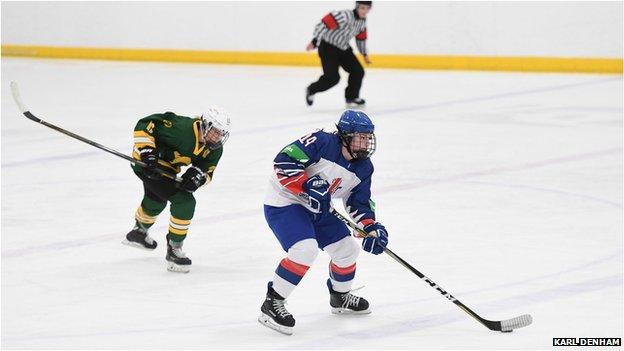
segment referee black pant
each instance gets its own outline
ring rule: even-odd
[[[319,79],[308,87],[310,93],[313,94],[327,90],[334,86],[339,82],[340,78],[338,70],[340,66],[349,74],[348,85],[345,91],[345,96],[346,100],[351,100],[359,97],[359,93],[364,75],[364,70],[362,66],[355,56],[351,48],[344,50],[338,48],[321,40],[321,42],[318,48],[318,53],[322,62],[323,74]]]

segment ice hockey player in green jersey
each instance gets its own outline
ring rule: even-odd
[[[196,202],[193,192],[203,185],[211,181],[214,172],[223,152],[223,145],[229,136],[230,120],[226,113],[218,108],[209,108],[201,116],[194,118],[177,115],[171,111],[160,114],[154,114],[139,120],[134,129],[134,141],[133,158],[147,164],[145,168],[135,165],[131,167],[144,184],[144,196],[135,214],[135,227],[127,234],[123,244],[153,251],[157,246],[157,242],[148,235],[148,231],[169,201],[170,205],[170,219],[167,236],[167,251],[166,258],[168,271],[189,273],[191,261],[181,249],[194,214]],[[189,166],[181,176],[181,183],[163,175],[155,169],[159,168],[172,175],[181,173],[181,167]]]

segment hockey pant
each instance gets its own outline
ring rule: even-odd
[[[140,205],[137,209],[135,214],[135,218],[137,225],[146,230],[153,225],[157,217],[164,209],[169,201],[170,203],[170,219],[168,231],[170,240],[180,242],[184,240],[187,234],[195,209],[196,201],[193,194],[176,188],[174,181],[166,178],[155,179],[149,179],[139,172],[134,173],[142,180],[144,188],[144,195]]]

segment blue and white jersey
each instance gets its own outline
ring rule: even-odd
[[[298,195],[303,191],[302,185],[309,177],[318,176],[329,182],[332,199],[341,198],[346,208],[353,220],[366,223],[375,220],[374,203],[371,199],[371,179],[374,169],[370,159],[353,162],[347,161],[341,151],[341,143],[338,135],[320,130],[306,135],[285,147],[274,159],[274,171],[270,179],[270,186],[263,204],[276,207],[282,207],[294,204],[301,204],[306,206]]]

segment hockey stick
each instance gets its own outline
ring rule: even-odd
[[[532,323],[532,317],[528,314],[505,320],[499,321],[494,321],[486,320],[470,309],[446,291],[400,257],[388,248],[384,248],[384,252],[413,273],[423,280],[429,285],[434,288],[444,296],[472,317],[492,331],[510,332],[516,329],[528,326]],[[363,237],[370,236],[355,224],[344,216],[332,208],[331,213],[342,221],[348,226],[359,233]]]
[[[147,165],[143,162],[135,159],[129,156],[90,140],[45,121],[32,114],[25,106],[22,101],[20,96],[17,82],[13,81],[10,84],[11,89],[14,100],[25,117],[33,121],[38,123],[76,139],[126,160],[143,168],[147,168]],[[173,180],[180,184],[182,180],[175,175],[159,168],[155,168],[155,171],[165,177]]]

